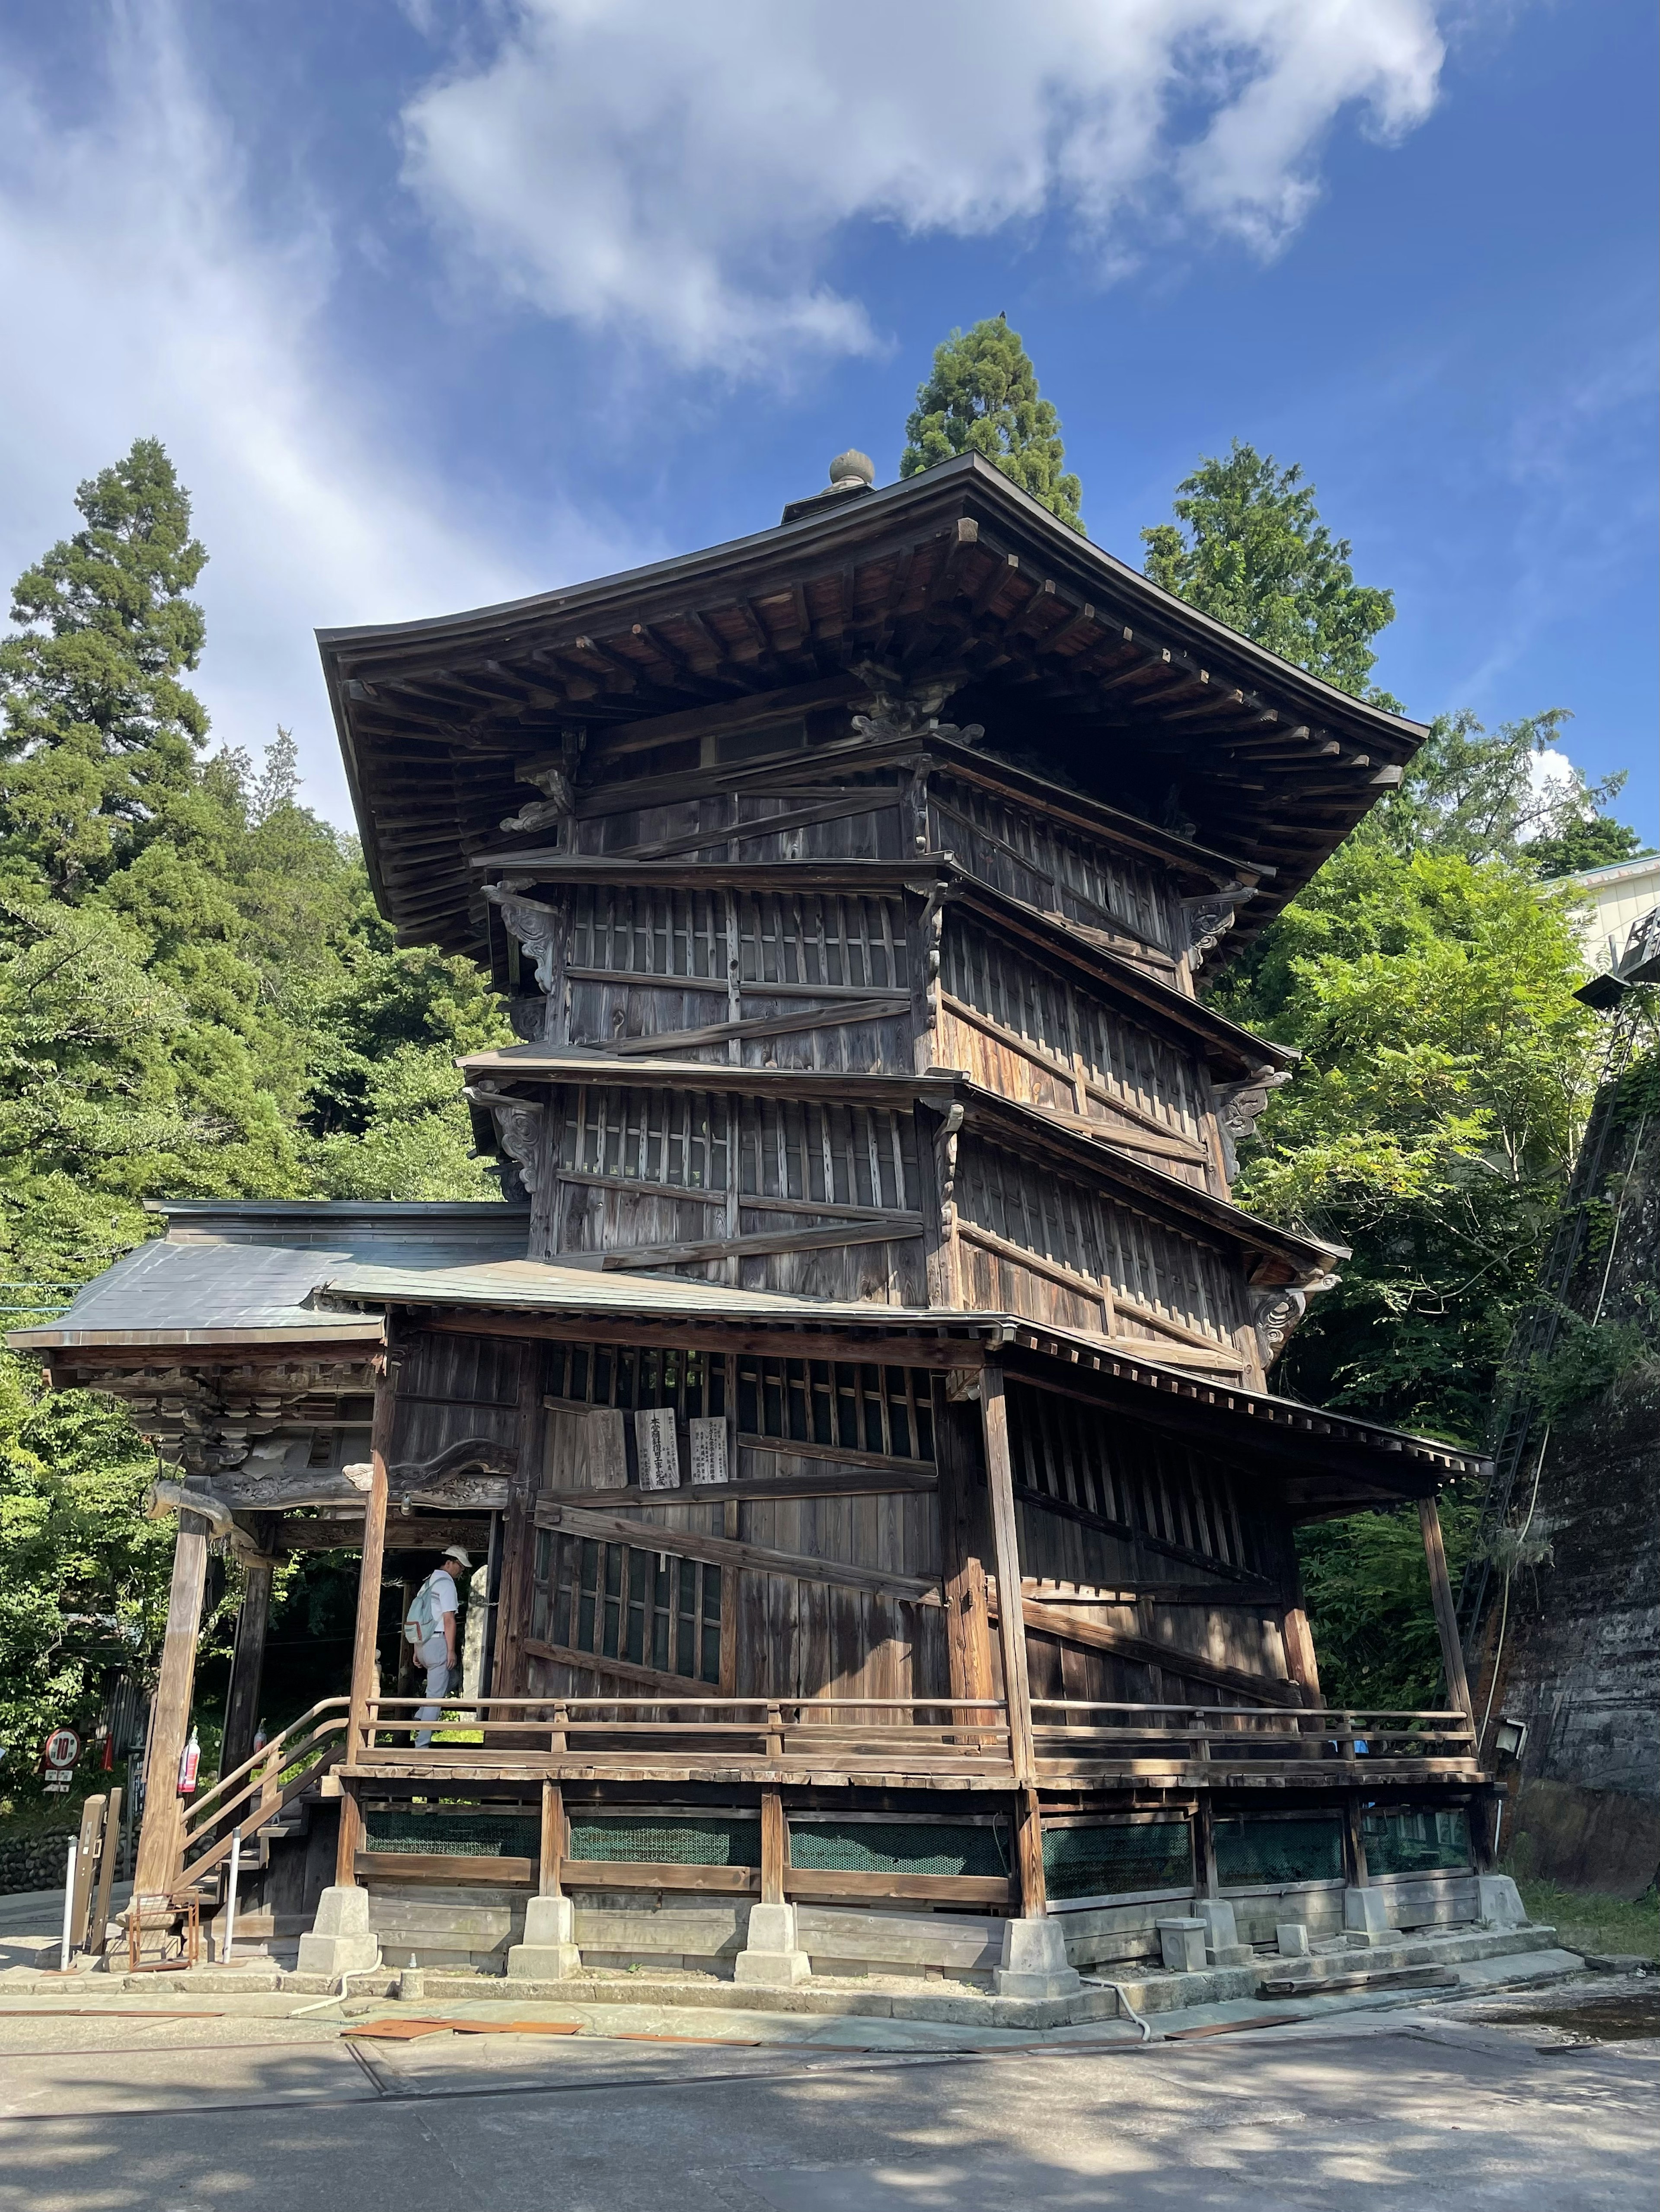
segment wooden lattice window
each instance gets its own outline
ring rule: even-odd
[[[721,1566],[652,1548],[543,1529],[537,1534],[531,1638],[602,1662],[607,1659],[708,1684],[719,1684],[723,1575]]]
[[[879,1109],[766,1099],[744,1102],[739,1133],[739,1191],[742,1197],[803,1200],[807,1206],[906,1211],[915,1208],[917,1186],[914,1117]]]
[[[1104,1410],[1011,1380],[1007,1388],[1011,1455],[1015,1488],[1081,1509],[1125,1529],[1231,1567],[1258,1570],[1230,1487],[1219,1474],[1195,1463],[1184,1448],[1140,1436],[1130,1449],[1116,1443]]]
[[[638,1181],[690,1189],[725,1190],[729,1172],[728,1115],[725,1103],[702,1093],[584,1086],[569,1096],[561,1145],[561,1166],[564,1172]]]
[[[721,1355],[666,1347],[555,1343],[549,1347],[548,1391],[551,1398],[570,1404],[635,1410],[672,1407],[683,1419],[723,1416],[727,1408],[727,1361]]]
[[[789,988],[868,989],[878,992],[903,991],[909,987],[903,915],[895,902],[857,897],[745,896],[737,900],[736,909],[741,982],[746,989]]]
[[[930,1378],[926,1371],[893,1366],[739,1355],[736,1362],[739,1437],[774,1439],[931,1462],[934,1456]]]

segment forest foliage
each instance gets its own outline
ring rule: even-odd
[[[9,1325],[43,1316],[160,1225],[143,1201],[162,1197],[494,1198],[498,1187],[470,1149],[454,1056],[509,1034],[497,1002],[471,963],[398,945],[374,906],[357,846],[301,804],[292,741],[279,729],[261,755],[211,743],[207,714],[187,682],[204,647],[204,616],[191,595],[207,557],[190,530],[190,503],[161,446],[147,439],[78,489],[79,526],[18,580],[0,663],[0,1263]],[[143,1521],[137,1506],[155,1460],[110,1401],[43,1389],[35,1359],[0,1352],[0,1739],[22,1746],[76,1712],[111,1652],[149,1643],[164,1606],[173,1528]]]

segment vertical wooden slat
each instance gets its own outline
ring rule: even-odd
[[[1429,1576],[1432,1599],[1441,1647],[1450,1704],[1462,1711],[1473,1729],[1475,1723],[1447,1566],[1436,1498],[1430,1496],[1419,1499],[1419,1514]]]
[[[1025,1789],[1035,1779],[1035,1760],[1006,1397],[1001,1362],[989,1362],[981,1374],[982,1411],[999,1598],[999,1615],[1012,1753],[1017,1783]]]
[[[763,1789],[761,1798],[761,1902],[769,1905],[781,1905],[785,1900],[784,1876],[787,1860],[787,1831],[781,1792],[775,1789]]]
[[[938,1484],[935,1500],[939,1518],[939,1549],[944,1588],[949,1682],[954,1695],[971,1700],[994,1696],[986,1577],[976,1511],[980,1452],[970,1405],[949,1401],[943,1376],[934,1383],[933,1417]],[[956,1717],[965,1727],[985,1727],[994,1717],[983,1712],[964,1712]]]
[[[1216,1898],[1220,1894],[1216,1859],[1212,1801],[1207,1792],[1201,1792],[1196,1805],[1195,1817],[1195,1873],[1200,1887],[1207,1898]]]
[[[145,1806],[135,1873],[135,1895],[170,1892],[178,1880],[181,1813],[177,1791],[178,1767],[187,1737],[205,1569],[208,1522],[204,1516],[182,1510],[178,1516],[178,1531],[160,1674],[155,1699],[146,1766]]]
[[[1353,1886],[1365,1887],[1369,1885],[1369,1870],[1360,1812],[1360,1800],[1357,1792],[1345,1792],[1343,1800],[1348,1878]]]

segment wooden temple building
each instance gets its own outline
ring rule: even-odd
[[[1392,783],[1426,732],[1310,677],[1176,600],[1068,530],[976,456],[879,490],[860,456],[842,456],[826,489],[754,537],[569,590],[435,621],[323,633],[319,641],[376,897],[400,936],[486,965],[520,1040],[462,1065],[479,1144],[501,1163],[502,1205],[167,1205],[166,1233],[110,1269],[55,1326],[21,1332],[58,1381],[117,1393],[173,1468],[178,1553],[150,1749],[138,1888],[217,1897],[234,1827],[271,1928],[305,1926],[313,1966],[463,1957],[532,1975],[653,1958],[769,1981],[887,1966],[1053,1992],[1082,1964],[1158,1954],[1159,1919],[1202,1918],[1213,1962],[1288,1919],[1359,1931],[1474,1919],[1487,1814],[1436,1516],[1438,1487],[1479,1464],[1445,1447],[1277,1396],[1274,1357],[1344,1255],[1235,1204],[1236,1150],[1297,1056],[1213,1012],[1195,986],[1276,913]],[[1402,1504],[1420,1516],[1447,1671],[1444,1711],[1371,1715],[1327,1710],[1297,1574],[1299,1523]],[[293,1548],[346,1547],[362,1559],[357,1644],[338,1696],[253,1752],[271,1567]],[[477,1561],[471,1681],[419,1747],[417,1686],[393,1677],[397,1598],[455,1540]],[[235,1550],[246,1577],[220,1783],[182,1812],[170,1782],[187,1730],[205,1558]]]

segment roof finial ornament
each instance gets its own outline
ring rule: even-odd
[[[856,449],[849,449],[836,456],[830,465],[829,479],[830,487],[837,491],[851,489],[857,485],[874,487],[875,466],[869,456]]]

